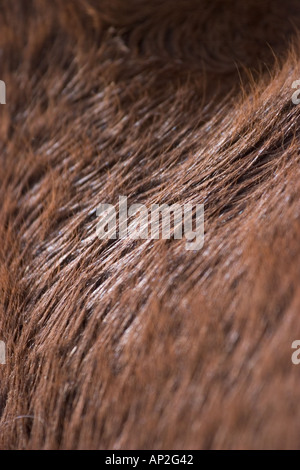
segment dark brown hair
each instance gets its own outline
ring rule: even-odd
[[[7,104],[0,106],[0,339],[7,344],[7,364],[0,367],[0,446],[4,449],[183,449],[300,448],[300,369],[291,362],[291,343],[300,337],[300,238],[299,107],[292,104],[292,83],[300,77],[299,37],[300,1],[122,0],[2,0],[0,16],[0,77],[7,85]],[[200,252],[185,251],[184,240],[98,240],[96,207],[101,203],[115,204],[122,194],[132,203],[205,204],[205,244]]]

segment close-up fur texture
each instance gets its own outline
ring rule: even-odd
[[[300,205],[299,106],[292,102],[293,83],[300,78],[300,0],[0,0],[0,80],[6,84],[6,104],[0,104],[0,339],[6,344],[6,364],[0,365],[0,449],[118,449],[300,449],[300,368],[291,361],[293,341],[300,340]],[[204,204],[204,245],[200,250],[186,251],[184,239],[99,239],[96,234],[98,205],[104,203],[116,205],[120,195],[127,196],[129,204]]]

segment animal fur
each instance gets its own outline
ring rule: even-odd
[[[0,339],[7,344],[7,364],[0,366],[0,448],[5,449],[300,449],[300,368],[291,363],[291,343],[300,337],[300,232],[299,107],[292,104],[292,83],[300,77],[300,50],[299,45],[300,7],[299,0],[198,0],[2,0],[0,15],[0,79],[6,83],[6,104],[0,107]],[[119,195],[128,196],[129,203],[205,204],[205,244],[199,252],[185,251],[185,240],[98,240],[96,208],[101,203],[117,204]]]

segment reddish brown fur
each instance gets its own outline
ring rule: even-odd
[[[299,107],[291,104],[292,82],[300,78],[300,56],[296,31],[300,24],[299,0],[274,1],[118,0],[3,0],[0,8],[0,78],[7,84],[7,104],[0,107],[0,241],[0,338],[7,343],[7,364],[0,367],[0,447],[6,449],[80,449],[300,448],[299,368],[291,363],[291,343],[300,337],[300,236]],[[101,202],[114,203],[124,194],[134,203],[205,203],[205,246],[200,252],[186,252],[183,241],[99,241],[96,236],[96,208]]]

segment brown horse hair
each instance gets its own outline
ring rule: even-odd
[[[6,364],[0,365],[0,449],[300,449],[300,368],[291,361],[293,341],[300,339],[300,235],[299,106],[292,103],[293,83],[300,78],[300,0],[213,0],[50,0],[2,0],[0,15],[0,79],[6,84],[6,104],[0,104],[0,340],[6,344]],[[201,251],[186,251],[184,240],[99,239],[96,235],[97,209],[100,203],[116,204],[121,194],[132,204],[204,204],[205,238]]]

